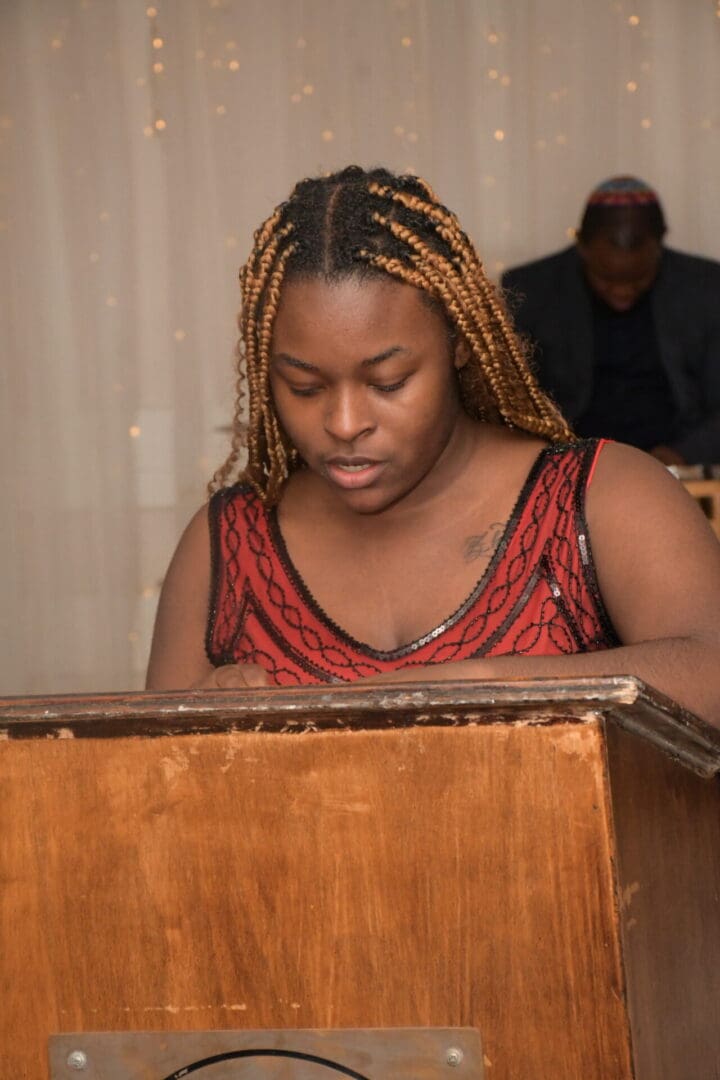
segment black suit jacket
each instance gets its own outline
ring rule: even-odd
[[[670,444],[690,463],[720,463],[720,263],[664,248],[659,272],[652,289],[652,304],[659,351],[678,411],[680,434]],[[540,385],[556,400],[570,423],[585,412],[591,397],[594,359],[591,305],[577,248],[573,246],[553,255],[507,271],[501,281],[519,330],[529,336],[535,347],[534,362]]]

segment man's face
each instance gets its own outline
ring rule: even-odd
[[[638,247],[632,250],[625,250],[617,246],[605,235],[600,233],[587,243],[578,242],[578,250],[583,261],[586,278],[594,293],[616,312],[629,311],[652,285],[658,272],[662,249],[661,242],[650,236]]]

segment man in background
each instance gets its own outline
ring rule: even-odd
[[[623,175],[605,181],[591,193],[583,213],[576,244],[556,254],[507,271],[501,280],[520,330],[530,338],[539,382],[554,398],[579,436],[606,436],[647,450],[666,464],[720,463],[720,262],[679,253],[663,246],[667,226],[658,196],[645,182]]]

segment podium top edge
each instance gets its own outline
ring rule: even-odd
[[[93,695],[16,696],[0,698],[0,740],[38,738],[103,738],[250,731],[295,734],[337,729],[364,730],[420,726],[515,725],[595,722],[608,719],[649,740],[705,776],[720,770],[720,730],[687,711],[634,676],[607,676],[564,679],[462,680],[372,685],[359,683],[295,688],[263,688],[239,690],[106,693]]]

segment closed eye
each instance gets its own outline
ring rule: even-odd
[[[321,387],[297,387],[287,384],[290,391],[294,396],[309,397],[318,393],[321,389]]]
[[[373,384],[373,388],[383,393],[392,393],[402,388],[407,381],[407,376],[396,383],[387,385]]]

